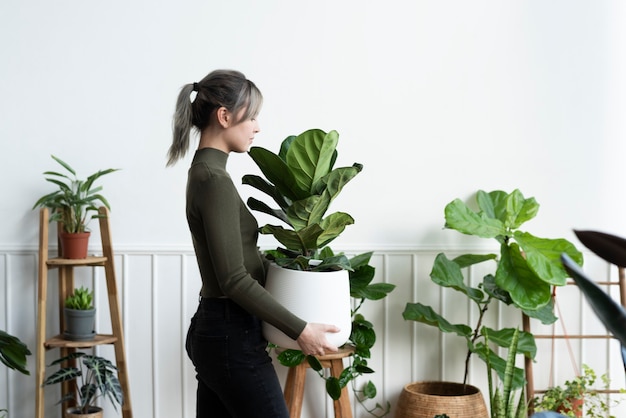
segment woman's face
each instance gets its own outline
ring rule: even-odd
[[[228,126],[225,130],[226,141],[229,151],[240,153],[247,152],[252,144],[254,137],[260,130],[259,124],[256,115],[255,117],[242,120],[235,124]],[[237,120],[244,115],[246,109],[242,109],[233,120]]]

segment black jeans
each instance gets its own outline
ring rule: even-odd
[[[266,349],[268,343],[262,336],[260,320],[247,312],[229,299],[215,298],[203,298],[191,322],[186,341],[186,350],[196,369],[198,383],[196,418],[289,418],[279,380]]]

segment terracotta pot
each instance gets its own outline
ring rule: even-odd
[[[88,414],[83,414],[79,412],[78,413],[79,409],[75,408],[68,408],[65,413],[65,418],[103,418],[103,412],[102,408],[96,407],[90,407]]]
[[[62,257],[68,259],[83,259],[87,257],[88,247],[88,243],[90,232],[78,233],[71,233],[61,232],[60,234],[61,250]]]
[[[576,417],[583,417],[583,412],[584,398],[577,398],[575,399],[569,399],[570,407],[559,406],[555,411],[559,413],[566,414],[569,412],[573,412]]]
[[[398,400],[395,418],[432,418],[437,415],[445,414],[454,418],[489,418],[485,401],[483,395],[477,387],[458,383],[438,381],[426,381],[407,384],[403,389]]]
[[[341,328],[339,333],[327,333],[327,338],[330,343],[340,347],[349,339],[352,324],[350,298],[349,272],[345,270],[326,272],[298,271],[279,267],[275,264],[271,264],[268,271],[265,289],[280,303],[294,314],[308,322],[331,324]],[[263,323],[263,334],[268,341],[280,347],[290,349],[300,349],[299,345],[285,334],[270,324]]]

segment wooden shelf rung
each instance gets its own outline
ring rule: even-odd
[[[48,349],[57,348],[91,348],[100,345],[109,344],[113,344],[119,339],[113,335],[107,334],[97,334],[93,340],[85,341],[74,341],[65,339],[63,335],[59,335],[55,336],[48,340],[44,342],[44,346]]]
[[[107,257],[100,257],[90,256],[84,259],[77,259],[55,258],[51,258],[46,261],[46,263],[50,268],[62,266],[104,266],[106,261],[107,261]]]

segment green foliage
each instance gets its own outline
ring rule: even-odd
[[[25,344],[18,338],[7,333],[7,332],[0,330],[0,362],[10,369],[16,370],[21,373],[27,375],[31,373],[26,369],[27,361],[26,356],[27,356],[32,354]]]
[[[73,294],[68,296],[65,301],[65,307],[70,309],[81,310],[88,310],[93,309],[93,292],[83,286],[74,290]]]
[[[510,347],[514,330],[510,328],[495,330],[483,324],[484,316],[493,300],[519,309],[529,316],[538,319],[545,324],[553,323],[557,319],[554,315],[550,289],[552,285],[563,285],[568,275],[560,261],[561,254],[565,253],[582,265],[582,255],[568,240],[540,238],[518,229],[537,215],[539,205],[534,198],[525,198],[518,189],[509,194],[502,191],[485,192],[481,190],[475,195],[479,210],[475,212],[457,198],[445,207],[445,227],[462,233],[496,241],[500,249],[500,254],[465,254],[450,260],[444,253],[438,254],[430,274],[431,280],[437,285],[452,289],[464,295],[476,306],[478,312],[476,324],[452,324],[428,306],[418,303],[407,303],[403,315],[404,319],[411,320],[437,327],[442,332],[453,333],[465,339],[468,347],[464,379],[466,383],[471,354],[476,354],[504,379],[506,370],[506,361],[489,348],[487,341],[504,348]],[[463,269],[482,263],[491,263],[494,268],[477,287],[467,286]],[[536,350],[533,334],[519,332],[519,352],[530,358],[534,358]],[[524,383],[523,369],[515,368],[513,374],[513,389],[521,387]]]
[[[66,233],[78,233],[85,232],[89,220],[101,217],[98,213],[98,207],[103,205],[110,209],[108,201],[100,193],[102,186],[94,187],[94,182],[102,176],[119,169],[111,169],[101,170],[91,175],[85,180],[77,179],[75,169],[60,159],[52,155],[53,159],[63,167],[69,174],[52,171],[42,173],[47,176],[45,180],[58,186],[57,190],[40,198],[33,207],[48,207],[51,211],[50,222],[57,221],[62,223]],[[89,219],[88,215],[92,212],[96,212]]]
[[[510,341],[504,374],[501,378],[501,385],[494,385],[492,373],[493,368],[489,357],[486,360],[488,374],[491,414],[492,418],[526,418],[528,415],[523,387],[516,399],[516,385],[515,366],[516,356],[519,345],[520,333],[518,329],[514,329]],[[488,335],[486,340],[489,341]]]
[[[74,360],[79,361],[80,367],[62,367],[44,380],[43,385],[50,385],[65,382],[73,382],[73,390],[62,398],[59,402],[76,401],[81,413],[86,413],[95,403],[97,399],[101,397],[109,399],[115,409],[117,404],[123,405],[123,392],[119,381],[116,375],[117,368],[107,359],[81,352],[76,352],[52,362],[49,366],[60,365]]]
[[[253,187],[268,195],[279,207],[275,209],[252,197],[248,199],[248,205],[251,209],[274,216],[287,226],[267,225],[260,228],[260,233],[273,235],[278,242],[284,246],[270,253],[270,257],[280,266],[298,270],[309,270],[324,271],[350,268],[346,258],[341,256],[334,259],[325,259],[320,251],[342,233],[346,226],[354,223],[354,219],[347,213],[337,212],[326,215],[331,203],[339,194],[345,185],[362,170],[362,165],[357,163],[350,167],[333,168],[337,157],[338,132],[334,131],[327,133],[318,129],[311,129],[297,136],[290,136],[283,141],[278,155],[260,147],[251,147],[249,154],[265,176],[247,175],[243,177],[243,183]],[[322,263],[310,263],[310,260],[322,260]]]
[[[279,362],[288,367],[293,367],[306,360],[313,370],[317,371],[320,377],[326,380],[326,391],[333,400],[339,399],[342,389],[351,383],[356,399],[370,415],[382,417],[390,412],[390,403],[384,407],[378,403],[372,408],[368,408],[365,404],[366,400],[375,399],[377,392],[375,384],[369,380],[360,389],[356,387],[355,380],[362,375],[374,373],[367,363],[371,356],[371,351],[376,341],[376,334],[372,325],[359,311],[366,300],[381,300],[394,290],[395,285],[387,283],[372,283],[375,273],[375,268],[369,264],[373,252],[368,252],[353,257],[349,261],[352,268],[350,272],[350,292],[356,306],[352,313],[352,330],[347,344],[354,347],[355,353],[350,359],[350,363],[343,371],[340,377],[324,376],[322,365],[316,357],[304,355],[301,350],[284,350],[278,356]],[[376,415],[381,411],[382,415]]]
[[[610,408],[616,406],[621,401],[617,399],[609,400],[605,394],[599,392],[594,386],[598,380],[595,371],[586,365],[583,365],[583,374],[565,382],[562,386],[551,387],[541,395],[536,397],[532,401],[536,412],[547,411],[556,411],[568,417],[577,417],[576,413],[582,413],[577,408],[582,408],[585,417],[592,418],[616,418],[612,415],[609,415]],[[601,384],[600,390],[608,390],[610,387],[610,381],[607,374],[600,376]],[[582,400],[582,405],[576,402]]]

